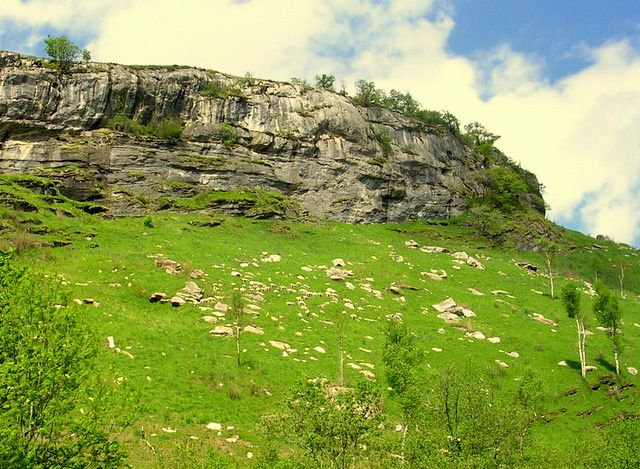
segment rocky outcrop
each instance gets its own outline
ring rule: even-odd
[[[132,211],[161,196],[192,196],[203,190],[228,191],[243,187],[272,191],[290,196],[312,215],[348,222],[379,222],[426,218],[446,218],[459,214],[466,208],[464,194],[483,192],[473,174],[482,168],[482,160],[450,134],[389,110],[356,106],[347,96],[298,85],[262,80],[239,80],[218,72],[184,67],[128,67],[111,64],[78,64],[70,75],[59,75],[43,60],[0,51],[0,169],[4,172],[39,172],[60,180],[62,193],[80,200],[99,200],[115,211]],[[135,136],[105,128],[115,115],[144,124],[157,123],[171,119],[183,125],[181,140],[165,140],[151,136]]]

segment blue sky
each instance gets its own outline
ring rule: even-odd
[[[552,83],[589,65],[590,61],[584,53],[584,48],[599,46],[605,42],[629,38],[637,44],[640,40],[640,2],[633,0],[452,0],[456,25],[449,39],[448,46],[452,53],[472,57],[479,52],[489,50],[502,43],[509,43],[514,50],[537,56],[545,62],[545,75]]]
[[[91,51],[95,60],[135,64],[184,64],[205,67],[241,75],[248,71],[259,77],[286,80],[294,76],[312,79],[318,73],[333,74],[349,86],[359,78],[375,81],[379,87],[411,92],[426,108],[451,111],[464,122],[478,121],[502,137],[496,144],[513,159],[537,174],[547,188],[545,198],[551,206],[550,219],[587,233],[608,235],[640,246],[640,2],[633,0],[246,0],[182,0],[178,6],[171,0],[3,0],[0,15],[0,48],[41,55],[43,37],[64,33]]]

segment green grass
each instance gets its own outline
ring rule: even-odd
[[[636,412],[637,387],[624,391],[621,401],[588,388],[575,368],[557,366],[560,360],[577,361],[575,324],[564,315],[560,301],[549,297],[548,278],[515,265],[516,259],[544,267],[542,254],[503,250],[474,235],[470,228],[456,224],[349,225],[337,223],[308,223],[223,217],[220,226],[199,226],[206,217],[203,213],[157,212],[150,227],[140,218],[103,219],[85,214],[66,199],[59,203],[74,216],[57,216],[36,193],[24,191],[16,181],[1,177],[0,193],[21,197],[37,208],[31,212],[16,212],[12,206],[4,207],[6,224],[28,224],[35,219],[72,243],[64,247],[23,249],[19,260],[47,273],[62,275],[74,298],[95,297],[101,307],[83,305],[82,317],[101,339],[100,367],[113,367],[140,395],[147,408],[135,426],[122,437],[135,467],[152,467],[159,458],[140,441],[141,427],[158,454],[180,452],[185,442],[197,441],[246,465],[249,449],[259,457],[272,438],[256,429],[261,416],[276,412],[291,387],[302,378],[324,376],[333,381],[337,380],[338,360],[335,318],[343,310],[358,317],[347,322],[345,345],[349,363],[372,363],[378,380],[384,384],[384,367],[381,360],[385,315],[401,312],[433,371],[451,363],[489,370],[510,388],[530,369],[543,378],[548,422],[535,425],[533,438],[559,451],[622,412]],[[260,314],[246,321],[264,329],[265,335],[242,334],[242,367],[235,365],[235,340],[210,336],[207,331],[214,326],[199,319],[209,313],[189,304],[179,308],[148,302],[150,293],[161,290],[171,296],[191,280],[188,272],[201,268],[208,276],[195,281],[210,296],[230,305],[232,289],[243,284],[250,291],[264,284]],[[637,251],[602,241],[606,262],[627,259],[628,298],[621,300],[624,322],[622,365],[625,381],[638,385],[638,379],[625,372],[628,366],[640,367],[640,329],[632,324],[640,322]],[[248,201],[263,207],[287,202],[285,198],[268,192],[243,191],[222,193],[203,193],[191,199],[173,199],[175,208],[209,210],[217,202]],[[432,305],[450,297],[478,314],[462,326],[501,338],[499,345],[465,338],[464,332],[438,319]],[[612,361],[610,342],[591,319],[587,327],[595,334],[587,339],[588,363],[599,367],[587,377],[593,385]],[[470,253],[487,267],[483,271],[455,262],[449,253],[428,254],[404,245],[409,238],[424,246],[435,245]],[[581,265],[604,253],[587,250],[595,240],[570,232],[566,241],[576,245],[571,261]],[[330,281],[321,266],[329,267],[333,258],[343,258],[352,272],[353,291],[343,282]],[[183,264],[184,272],[172,276],[154,265],[153,256],[160,254]],[[440,283],[423,277],[419,272],[444,268],[449,277]],[[282,340],[298,350],[286,356],[268,344],[269,340]],[[386,289],[393,283],[413,286],[419,290],[403,290],[404,301]],[[133,355],[134,359],[107,349],[107,336],[113,336],[117,346]],[[235,427],[218,434],[205,428],[209,421]],[[534,312],[559,322],[555,328],[531,319]],[[361,376],[348,366],[345,371],[347,384],[355,383]],[[282,255],[281,262],[262,262],[265,253]],[[393,423],[397,404],[387,399],[386,406]],[[327,289],[334,289],[340,298],[337,304],[331,304]],[[604,409],[583,418],[577,415],[599,406]],[[558,259],[556,273],[561,275],[567,259]],[[490,294],[494,290],[505,290],[515,298]],[[238,434],[241,443],[226,443],[225,438]],[[580,392],[564,398],[562,393],[577,386]],[[0,234],[8,244],[12,230],[0,230]],[[49,190],[45,180],[36,180],[32,185]],[[505,361],[510,366],[502,371],[494,360]],[[367,285],[380,292],[379,298],[366,291]],[[474,297],[470,286],[486,294]],[[520,353],[517,359],[499,351]],[[176,429],[176,433],[164,433],[162,427]],[[590,300],[584,295],[583,304],[590,309]],[[325,355],[312,350],[322,345]],[[35,235],[45,240],[51,234]]]

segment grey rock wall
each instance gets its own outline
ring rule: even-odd
[[[481,193],[473,176],[482,166],[482,161],[452,135],[430,127],[421,122],[384,109],[362,108],[340,94],[259,79],[239,84],[232,77],[212,71],[182,67],[128,67],[110,64],[79,64],[71,75],[61,76],[47,66],[47,61],[0,51],[0,169],[4,172],[47,172],[60,178],[70,195],[80,199],[100,199],[123,188],[150,196],[162,195],[168,181],[191,183],[195,189],[232,190],[242,187],[266,189],[294,197],[311,215],[347,222],[379,222],[429,218],[447,218],[461,213],[466,207],[463,193]],[[144,124],[174,118],[184,124],[183,141],[171,142],[149,137],[136,138],[103,128],[119,112]],[[242,95],[219,98],[202,96],[201,92],[210,81],[239,89]],[[382,133],[392,137],[391,147],[384,148],[376,136]],[[236,142],[224,144],[223,137],[231,129]]]

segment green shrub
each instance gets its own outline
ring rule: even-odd
[[[147,125],[142,124],[129,117],[122,113],[119,113],[107,121],[106,127],[118,131],[133,135],[137,137],[148,136],[154,137],[166,140],[182,140],[182,124],[180,120],[176,118],[170,118],[164,119],[157,123],[153,122]]]
[[[221,99],[225,99],[231,96],[239,97],[240,98],[247,98],[238,87],[221,84],[215,81],[210,81],[206,83],[204,89],[200,93],[201,96],[211,98]]]
[[[380,126],[376,126],[373,130],[373,136],[376,141],[380,144],[384,156],[387,157],[392,154],[392,146],[393,138],[384,127]]]
[[[222,122],[219,127],[219,132],[223,145],[228,149],[232,148],[236,143],[236,136],[234,128],[227,122]]]
[[[114,436],[107,433],[110,424],[115,431],[135,420],[135,415],[116,405],[116,400],[123,397],[111,382],[97,380],[94,366],[95,343],[87,328],[78,319],[66,296],[54,281],[30,273],[14,264],[11,254],[0,251],[0,382],[0,459],[6,467],[121,467],[126,458]]]

